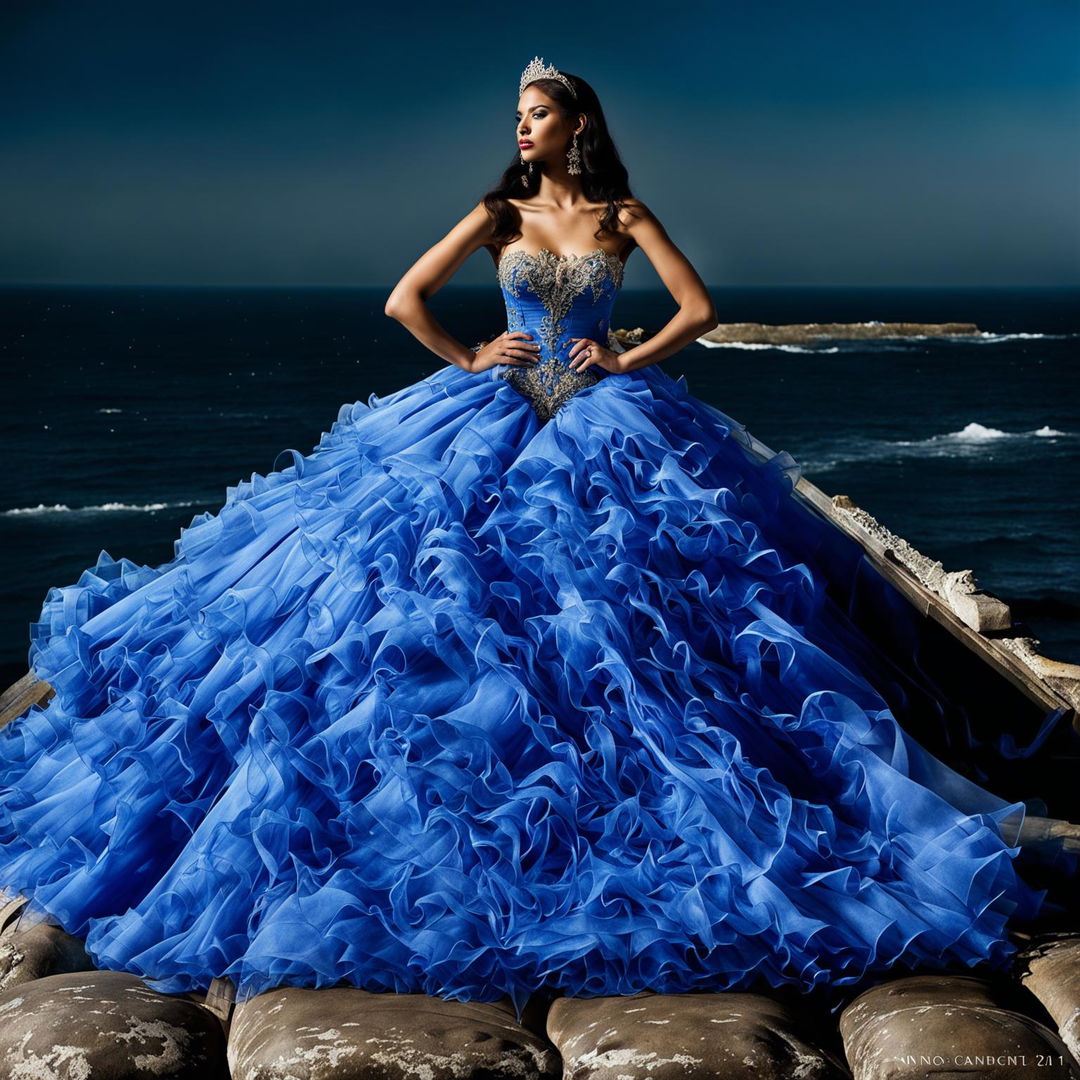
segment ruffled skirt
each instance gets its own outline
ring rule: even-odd
[[[312,453],[227,490],[225,505],[182,530],[171,562],[152,568],[102,554],[74,585],[50,590],[31,642],[31,666],[57,693],[0,732],[0,885],[31,899],[28,911],[82,937],[99,967],[136,972],[164,993],[206,989],[213,976],[230,976],[242,998],[279,985],[336,985],[520,1004],[540,987],[579,996],[783,985],[845,984],[898,965],[1004,964],[1012,954],[1007,921],[1035,917],[1043,897],[1016,874],[1014,842],[1025,811],[964,780],[906,735],[876,688],[888,665],[826,594],[823,566],[799,556],[791,488],[799,467],[787,453],[769,456],[745,429],[653,365],[582,390],[546,424],[508,383],[450,366],[389,396],[347,405]]]

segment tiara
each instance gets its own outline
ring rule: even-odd
[[[535,56],[526,67],[522,73],[519,90],[519,95],[524,92],[525,88],[532,83],[541,79],[555,79],[565,85],[572,95],[577,96],[574,87],[568,77],[559,72],[554,65],[544,65],[542,58]]]

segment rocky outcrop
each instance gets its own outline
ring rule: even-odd
[[[1010,609],[1003,601],[979,588],[971,569],[947,571],[941,562],[924,555],[844,494],[828,495],[802,475],[796,486],[796,495],[823,514],[862,547],[875,567],[923,610],[932,606],[939,614],[937,619],[993,669],[1007,671],[1011,679],[1045,710],[1060,708],[1080,731],[1080,665],[1050,659],[1038,653],[1038,642],[1019,627],[1013,628]],[[1065,848],[1080,851],[1080,843],[1070,841]]]
[[[975,324],[963,322],[931,323],[870,321],[855,323],[819,323],[772,325],[752,322],[721,324],[698,339],[702,344],[814,344],[826,340],[853,340],[920,337],[977,337],[983,334]]]

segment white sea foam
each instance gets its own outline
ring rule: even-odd
[[[992,440],[1005,439],[1024,439],[1030,437],[1068,437],[1076,433],[1057,430],[1046,425],[1030,431],[1006,431],[988,426],[972,421],[959,430],[943,434],[934,435],[922,440],[897,440],[889,445],[906,446],[937,445],[948,442],[969,443],[980,443]]]
[[[1000,438],[1007,438],[1012,434],[1023,434],[1021,433],[1010,433],[999,429],[988,427],[977,422],[971,421],[960,430],[939,435],[934,435],[922,440],[897,440],[891,445],[910,446],[935,443],[945,440],[976,441],[980,442]]]
[[[1064,431],[1045,425],[1035,429],[1022,431],[1007,431],[972,421],[956,431],[932,435],[924,439],[901,440],[887,440],[853,436],[834,448],[814,450],[796,456],[808,474],[820,473],[845,463],[890,460],[908,457],[919,458],[959,458],[986,453],[989,446],[1004,448],[1011,446],[1021,448],[1025,442],[1043,438],[1076,438],[1077,432]]]
[[[39,504],[33,507],[10,508],[2,512],[2,516],[37,516],[53,514],[91,514],[111,512],[147,512],[198,505],[198,501],[181,501],[179,502],[160,502],[145,504],[130,504],[119,502],[111,502],[78,507],[71,507],[66,504]]]
[[[768,349],[799,353],[834,353],[840,351],[838,346],[823,348],[785,344],[753,343],[735,341],[731,342],[720,342],[704,339],[697,339],[699,343],[709,348],[731,348],[747,350]]]
[[[1064,339],[1080,336],[1076,334],[1053,334],[1020,332],[1012,333],[996,333],[988,331],[981,331],[970,338],[975,343],[995,343],[1003,341],[1029,339],[1043,339],[1047,340]]]

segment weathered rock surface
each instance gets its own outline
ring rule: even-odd
[[[67,933],[58,927],[43,922],[23,930],[10,931],[0,936],[0,991],[5,990],[50,975],[86,971],[94,968],[94,963],[85,950],[82,940]]]
[[[225,1037],[219,1022],[201,1006],[185,998],[159,994],[149,989],[139,977],[125,972],[95,971],[52,975],[0,992],[0,1080],[225,1080],[227,1074]]]
[[[1021,983],[1039,999],[1058,1027],[1058,1033],[1075,1058],[1080,1061],[1080,935],[1071,934],[1044,941],[1016,959],[1025,969],[1021,974]]]
[[[902,322],[821,323],[772,325],[751,322],[721,324],[698,339],[703,344],[721,345],[734,342],[748,344],[811,344],[824,340],[855,340],[900,337],[925,336],[929,337],[982,336],[985,332],[979,330],[976,324],[960,322],[934,323]]]
[[[855,1080],[894,1080],[911,1077],[991,1077],[995,1080],[1019,1080],[1036,1076],[1043,1080],[1080,1080],[1080,1071],[1062,1040],[1046,1026],[1021,1013],[1000,1006],[985,981],[967,976],[926,975],[900,978],[869,989],[853,1000],[840,1016],[840,1031]]]
[[[45,703],[54,693],[53,688],[47,683],[37,678],[33,672],[28,672],[16,682],[0,693],[0,727],[5,726],[29,710],[32,705]]]
[[[566,1077],[576,1080],[724,1080],[743,1078],[758,1080],[838,1080],[849,1075],[841,1060],[817,1043],[795,1010],[762,994],[729,991],[716,993],[640,994],[625,996],[556,999],[548,1014],[547,1033],[564,1058]]]
[[[513,1078],[517,1080],[558,1080],[563,1074],[558,1053],[542,1038],[517,1022],[510,1003],[464,1003],[418,994],[374,993],[350,986],[320,989],[278,988],[238,1003],[232,1015],[227,1054],[233,1080],[398,1080],[455,1080]]]
[[[18,928],[20,918],[28,902],[26,898],[18,894],[0,886],[0,937]]]

